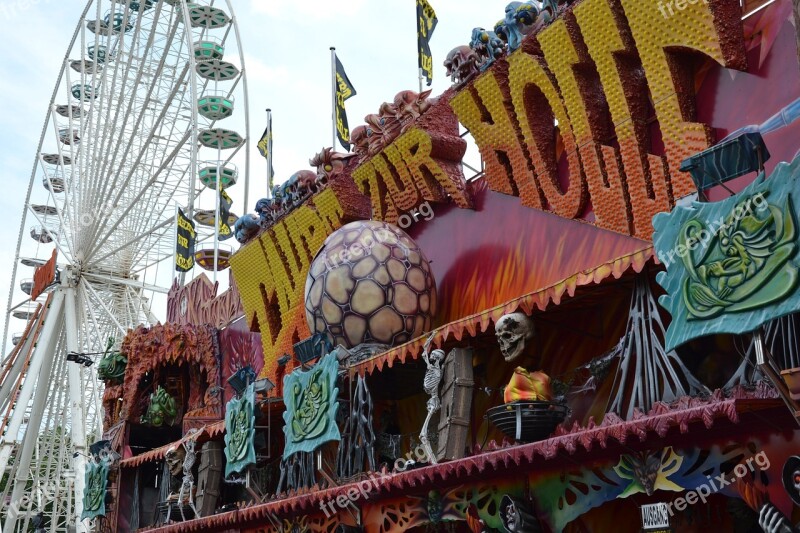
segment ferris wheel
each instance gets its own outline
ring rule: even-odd
[[[241,176],[232,161],[241,151],[244,161],[245,205],[247,201],[247,142],[249,130],[244,56],[231,1],[143,0],[89,0],[73,35],[49,105],[28,188],[13,269],[3,340],[4,351],[10,333],[14,348],[0,360],[0,481],[0,518],[2,533],[27,532],[33,527],[46,527],[47,531],[89,531],[90,520],[82,520],[84,479],[83,470],[90,444],[102,438],[102,384],[98,380],[96,363],[109,342],[117,349],[130,327],[158,322],[152,303],[165,298],[174,275],[175,219],[178,207],[198,221],[198,263],[216,270],[224,260],[219,251],[220,190],[233,186]],[[214,209],[198,210],[202,202],[214,204]],[[243,125],[230,119],[234,114],[243,115]]]

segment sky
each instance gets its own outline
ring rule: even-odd
[[[415,0],[349,0],[341,3],[328,0],[231,0],[240,31],[249,93],[250,149],[249,205],[243,210],[244,180],[229,191],[234,201],[234,213],[252,212],[256,201],[266,194],[266,163],[254,147],[266,124],[265,108],[272,108],[273,119],[275,183],[280,183],[296,171],[309,168],[308,159],[332,142],[330,46],[336,46],[338,56],[358,94],[345,103],[351,130],[363,122],[364,115],[376,112],[383,101],[391,101],[398,91],[418,88]],[[81,0],[0,0],[0,33],[4,37],[5,53],[0,56],[0,91],[4,101],[0,134],[0,158],[4,167],[5,191],[0,196],[0,213],[5,231],[0,234],[0,302],[6,303],[26,193],[50,97],[85,2]],[[441,94],[450,84],[442,64],[448,52],[456,46],[468,43],[473,26],[491,27],[502,17],[506,1],[466,0],[430,0],[439,20],[431,42],[434,64],[433,95]],[[31,249],[33,241],[25,234],[23,254],[48,258],[53,245]],[[23,321],[12,318],[9,334],[25,329]],[[166,317],[162,303],[153,310],[157,317]],[[22,267],[16,282],[33,274]],[[25,296],[15,287],[13,302],[19,302]],[[244,112],[238,106],[236,119],[242,124]],[[225,57],[241,68],[239,58]],[[158,283],[170,283],[161,273]],[[242,170],[244,153],[237,162]],[[24,232],[33,222],[29,217]],[[110,7],[112,0],[101,0]]]

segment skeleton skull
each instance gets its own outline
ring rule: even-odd
[[[532,339],[535,333],[533,321],[528,316],[523,313],[512,313],[501,317],[497,322],[495,326],[496,334],[501,352],[507,362],[512,362],[518,359],[525,349],[526,343]]]
[[[521,523],[522,521],[518,511],[513,503],[511,503],[506,506],[504,518],[504,525],[508,531],[516,533],[517,532],[521,532]]]
[[[447,70],[446,74],[451,78],[452,83],[458,86],[468,81],[478,72],[477,63],[477,57],[474,51],[469,46],[463,45],[457,47],[450,51],[445,60],[444,65]]]
[[[180,476],[183,471],[183,464],[186,454],[185,449],[181,446],[173,447],[167,450],[165,454],[165,461],[171,474],[176,477]]]

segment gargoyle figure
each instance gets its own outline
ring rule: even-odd
[[[288,210],[289,206],[286,198],[284,195],[284,184],[278,184],[273,186],[272,191],[272,200],[273,202],[271,207],[273,220],[276,220]]]
[[[297,174],[293,174],[287,181],[282,184],[281,193],[283,203],[285,211],[290,209],[296,205],[297,195],[297,180],[298,182]]]
[[[103,380],[118,383],[122,383],[127,365],[128,361],[125,356],[118,352],[111,352],[115,342],[115,338],[109,338],[105,352],[98,365],[98,377]]]
[[[301,170],[294,174],[289,180],[295,179],[296,183],[295,192],[295,205],[298,205],[307,198],[318,191],[317,180],[317,175],[313,172],[309,170]]]
[[[384,137],[384,146],[390,144],[400,134],[401,128],[401,123],[398,116],[398,112],[395,103],[385,102],[379,107],[378,115],[382,121]]]
[[[384,141],[385,139],[385,121],[377,114],[370,114],[365,117],[366,127],[366,134],[368,146],[368,154],[372,156],[381,152],[385,145]]]
[[[234,236],[239,243],[244,244],[254,237],[257,234],[261,227],[261,220],[259,216],[255,214],[246,214],[237,220],[234,226]]]
[[[333,151],[333,148],[324,148],[324,149],[309,160],[309,164],[316,169],[316,183],[318,188],[326,186],[329,181],[341,174],[350,158],[354,157],[357,154],[347,154]],[[351,135],[351,140],[355,145],[355,129]],[[363,129],[363,126],[358,127]]]
[[[257,203],[255,208],[256,212],[259,217],[261,226],[265,227],[275,222],[280,215],[281,205],[273,198],[262,198]]]
[[[491,66],[495,60],[504,55],[506,51],[506,44],[496,35],[494,31],[490,31],[483,28],[478,27],[473,29],[472,36],[469,46],[474,50],[478,57],[478,65],[480,72],[484,71]]]
[[[445,59],[444,64],[447,70],[446,74],[450,77],[453,84],[458,88],[469,81],[479,72],[477,64],[478,58],[474,50],[467,45],[461,45],[450,51]]]
[[[571,3],[571,0],[541,0],[542,8],[541,10],[542,14],[542,20],[544,24],[548,24],[553,21],[557,17],[558,13],[558,4],[567,4]]]
[[[401,126],[400,132],[404,132],[426,111],[430,108],[433,103],[429,99],[432,90],[425,91],[421,93],[417,93],[413,91],[407,90],[399,92],[395,97],[393,106],[395,110],[395,115]]]
[[[141,423],[157,427],[164,425],[172,426],[176,423],[178,414],[177,401],[160,385],[150,397],[150,404],[146,413],[141,418]]]
[[[354,128],[351,132],[351,143],[353,147],[353,151],[355,155],[362,158],[369,155],[369,140],[367,132],[367,126],[361,125]]]
[[[497,36],[508,44],[508,51],[512,52],[519,48],[525,36],[541,26],[539,19],[540,12],[539,3],[528,0],[527,2],[512,1],[505,7],[505,18],[495,26],[495,32]],[[500,28],[500,32],[496,31]]]

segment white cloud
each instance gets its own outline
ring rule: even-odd
[[[329,0],[251,0],[251,7],[254,12],[269,16],[296,21],[298,26],[313,25],[316,21],[336,19],[341,16],[356,16],[366,4],[366,0],[349,0],[345,3],[336,2]]]

